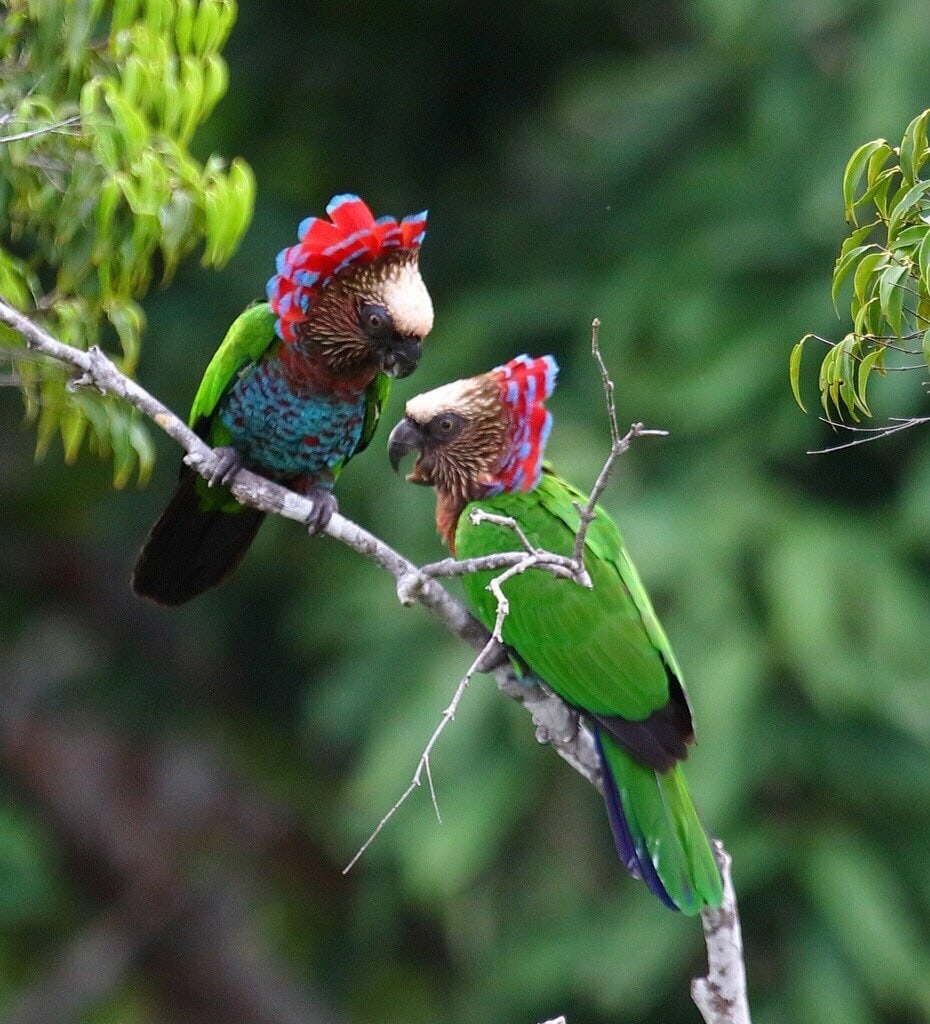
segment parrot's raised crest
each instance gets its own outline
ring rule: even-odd
[[[396,253],[399,263],[403,263],[403,253],[414,259],[425,236],[427,211],[399,220],[389,216],[375,219],[367,204],[357,195],[347,193],[334,196],[325,209],[330,219],[307,217],[298,227],[298,244],[282,249],[276,258],[276,274],[267,282],[267,294],[271,308],[277,316],[275,329],[278,336],[287,343],[296,340],[295,325],[305,318],[322,290],[336,277],[350,267],[359,267]],[[429,316],[431,326],[432,312],[430,307]]]
[[[500,491],[531,491],[539,484],[545,447],[551,430],[552,415],[543,405],[554,390],[558,369],[557,361],[550,355],[533,358],[523,354],[490,371],[489,376],[496,380],[500,388],[502,403],[510,410],[513,433],[510,449],[497,475]]]

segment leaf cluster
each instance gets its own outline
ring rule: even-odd
[[[229,76],[221,52],[237,15],[234,0],[98,0],[77,4],[61,0],[12,0],[0,32],[0,296],[33,315],[61,340],[82,348],[100,344],[114,351],[120,368],[131,375],[137,364],[146,319],[139,303],[156,279],[170,280],[180,261],[203,243],[203,264],[219,267],[234,253],[251,219],[255,188],[252,172],[240,158],[228,163],[215,154],[202,163],[189,151],[192,137],[226,91]],[[153,464],[152,443],[141,419],[104,396],[71,393],[61,369],[23,356],[18,338],[4,330],[0,341],[11,347],[29,418],[37,423],[37,456],[42,456],[59,434],[67,461],[73,461],[84,445],[113,460],[115,486],[124,486],[135,473],[146,479]]]
[[[821,403],[828,421],[834,413],[841,419],[848,414],[853,420],[872,415],[867,399],[868,384],[873,372],[884,375],[891,369],[921,369],[930,364],[930,179],[919,176],[930,157],[927,135],[928,109],[909,123],[900,145],[892,148],[884,138],[862,144],[846,164],[842,185],[845,217],[853,229],[843,243],[834,267],[831,294],[836,309],[845,283],[852,281],[850,308],[852,330],[836,343],[809,333],[794,346],[790,358],[790,378],[796,401],[804,409],[800,388],[801,363],[806,342],[816,339],[829,347],[821,362],[818,384]],[[895,354],[911,356],[909,366],[893,359]],[[914,363],[914,356],[923,356],[923,362]]]

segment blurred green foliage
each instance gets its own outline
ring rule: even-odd
[[[858,146],[847,164],[842,185],[846,219],[854,228],[842,246],[833,271],[832,296],[835,305],[847,278],[853,281],[851,308],[853,330],[838,343],[830,343],[821,363],[819,378],[820,398],[826,417],[849,415],[858,422],[860,413],[871,416],[866,392],[872,372],[923,370],[930,362],[930,227],[930,181],[919,176],[930,155],[926,134],[930,110],[925,111],[909,123],[899,147],[892,148],[883,138]],[[791,382],[798,404],[804,408],[800,393],[800,372],[805,344],[812,340],[827,341],[809,333],[794,346],[790,359]],[[924,358],[915,364],[914,356]]]
[[[239,158],[227,164],[215,154],[202,163],[190,151],[192,136],[227,90],[229,70],[220,54],[236,17],[234,0],[11,0],[0,23],[0,114],[0,297],[36,317],[61,340],[81,348],[116,343],[120,368],[131,374],[137,366],[145,318],[140,302],[157,274],[170,281],[181,259],[204,241],[203,263],[221,267],[235,250],[251,219],[255,187],[251,169]],[[43,455],[59,433],[67,462],[74,461],[84,442],[113,461],[115,486],[124,486],[135,473],[147,480],[155,458],[149,430],[137,413],[99,395],[68,393],[63,368],[13,355],[29,415],[38,425],[37,455]],[[3,327],[0,342],[20,347],[18,335]]]
[[[687,772],[702,817],[734,855],[755,1024],[785,1021],[908,1022],[930,1020],[930,685],[930,452],[918,431],[824,458],[802,454],[833,436],[823,424],[798,414],[784,371],[791,344],[806,331],[831,332],[830,264],[843,235],[839,190],[848,155],[864,139],[903,131],[930,91],[930,11],[899,0],[634,2],[487,4],[304,6],[277,1],[244,5],[227,49],[231,90],[203,131],[202,146],[243,153],[261,182],[257,218],[221,276],[182,263],[173,285],[145,302],[150,325],[138,375],[153,392],[183,412],[226,325],[261,288],[299,220],[340,190],[357,190],[381,213],[431,208],[422,264],[438,313],[418,375],[397,387],[385,420],[392,424],[413,392],[484,369],[519,351],[553,352],[562,366],[550,453],[559,470],[583,487],[593,481],[609,443],[596,370],[588,354],[590,318],[598,314],[622,418],[668,429],[671,437],[634,445],[606,496],[686,670],[700,735]],[[179,612],[138,607],[124,582],[141,539],[168,493],[178,454],[164,441],[150,490],[112,495],[95,465],[31,467],[11,400],[0,433],[0,530],[14,552],[0,564],[1,640],[26,663],[43,629],[84,653],[54,697],[140,745],[186,735],[208,737],[246,780],[299,821],[309,840],[299,851],[235,861],[266,940],[283,962],[357,1022],[536,1022],[564,1011],[572,1024],[695,1021],[687,980],[703,966],[699,925],[666,912],[618,866],[599,797],[533,737],[528,717],[478,679],[432,759],[443,825],[418,793],[345,881],[337,872],[403,788],[470,655],[418,609],[401,609],[386,576],[338,546],[277,522],[266,528],[234,581]],[[0,874],[15,881],[21,898],[3,908],[2,997],[40,976],[69,934],[98,908],[39,809],[12,784],[0,809],[13,826],[0,854]],[[438,557],[430,494],[392,476],[378,440],[339,482],[341,508],[420,561]],[[157,996],[130,976],[90,1020],[159,1021]],[[879,417],[920,402],[919,377],[891,373],[868,401]],[[189,852],[192,875],[229,865],[231,840],[204,835]]]

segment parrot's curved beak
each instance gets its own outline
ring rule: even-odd
[[[422,344],[419,338],[395,336],[382,348],[379,354],[379,364],[382,371],[392,378],[402,378],[410,375],[417,368],[422,352]]]
[[[400,461],[413,450],[421,451],[424,440],[422,432],[417,423],[408,417],[406,417],[397,423],[390,433],[388,441],[388,457],[394,470],[399,471]]]

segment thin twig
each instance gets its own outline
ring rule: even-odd
[[[64,132],[63,129],[79,122],[81,116],[76,114],[53,124],[42,126],[29,130],[13,134],[0,136],[0,145],[30,138],[49,133],[58,133],[73,136],[81,134],[76,132]]]
[[[869,435],[842,444],[821,449],[806,451],[808,455],[832,453],[887,437],[909,428],[930,422],[930,417],[915,417],[897,420],[892,417],[892,425],[868,428],[854,426],[820,417],[821,421],[835,428]]]
[[[502,633],[504,622],[510,610],[510,604],[502,589],[503,584],[511,578],[538,564],[539,553],[532,549],[532,553],[523,554],[521,560],[490,581],[487,587],[495,597],[497,604],[494,628],[486,645],[474,660],[457,686],[449,705],[442,714],[440,721],[422,752],[411,780],[407,787],[383,817],[343,870],[343,874],[348,873],[372,844],[383,829],[415,790],[421,786],[423,773],[427,776],[434,810],[441,824],[441,817],[432,780],[430,758],[434,746],[445,729],[454,718],[466,690],[475,673],[482,670],[484,659],[499,645],[503,645]]]
[[[430,758],[433,748],[447,726],[454,718],[466,689],[475,673],[478,672],[485,656],[497,643],[492,637],[474,660],[458,684],[449,705],[442,713],[439,723],[430,737],[420,757],[410,782],[404,791],[382,818],[368,837],[342,871],[345,876],[351,870],[410,796],[422,783],[422,777],[425,772],[427,778],[434,810],[440,822],[441,818],[431,773]]]
[[[596,505],[606,487],[617,459],[628,450],[633,439],[642,436],[667,436],[667,431],[659,429],[646,429],[642,423],[634,423],[622,438],[619,434],[615,402],[615,386],[604,361],[599,344],[600,321],[595,317],[592,323],[591,348],[599,367],[607,408],[611,439],[611,450],[584,506],[577,502],[573,503],[580,518],[578,530],[576,534],[572,557],[577,566],[582,567],[586,536],[591,523],[596,517]]]

